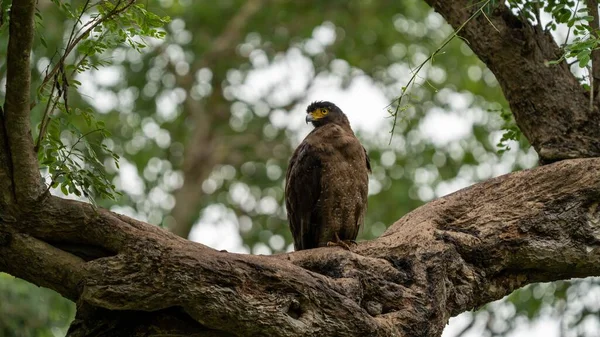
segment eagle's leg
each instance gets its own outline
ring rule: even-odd
[[[340,239],[337,232],[335,234],[335,240],[334,242],[332,241],[327,242],[327,246],[329,247],[334,246],[339,246],[347,250],[351,250],[350,248],[350,244],[356,245],[357,243],[353,240],[347,240],[345,241]]]

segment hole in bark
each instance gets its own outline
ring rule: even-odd
[[[375,301],[366,301],[363,305],[363,307],[369,314],[370,315],[374,317],[379,315],[382,314],[383,310],[383,306],[382,304]]]
[[[399,271],[399,276],[392,280],[390,280],[396,283],[396,284],[400,284],[405,286],[409,286],[413,284],[413,278],[414,278],[412,262],[405,258],[400,258],[389,256],[384,259],[391,263],[394,268]]]
[[[108,250],[102,247],[88,244],[77,243],[61,242],[51,242],[47,242],[47,243],[57,248],[77,256],[81,258],[86,262],[94,260],[100,258],[113,256],[117,254]]]
[[[287,314],[291,317],[295,319],[299,319],[303,313],[301,306],[299,302],[295,300],[293,300],[290,304],[288,308]]]
[[[69,336],[80,337],[86,336],[109,337],[137,337],[160,336],[213,336],[236,337],[226,332],[215,330],[205,327],[193,319],[180,307],[173,307],[151,312],[120,310],[113,311],[84,305],[77,308],[77,315],[69,330]]]
[[[329,260],[311,260],[306,262],[301,265],[301,267],[308,270],[322,275],[336,279],[344,277],[342,268],[340,265],[339,260],[335,259]]]

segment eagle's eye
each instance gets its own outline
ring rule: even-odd
[[[327,111],[329,110],[325,108],[321,108],[320,111],[323,115],[327,115],[329,111]]]

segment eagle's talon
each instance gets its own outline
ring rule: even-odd
[[[333,242],[331,241],[327,242],[327,246],[329,247],[333,247],[337,246],[350,251],[351,250],[348,244],[346,243],[349,241],[341,241],[341,240],[337,242]]]
[[[357,245],[355,244],[357,243],[353,240],[341,240],[338,235],[339,234],[335,233],[335,241],[331,241],[327,242],[327,246],[330,247],[334,246],[338,246],[350,251],[351,250],[349,244]]]

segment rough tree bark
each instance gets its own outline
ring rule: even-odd
[[[482,17],[467,24],[462,34],[499,79],[519,125],[545,162],[562,161],[537,168],[492,179],[427,204],[397,221],[379,239],[360,243],[352,252],[337,248],[323,248],[273,256],[242,255],[216,251],[136,220],[104,210],[94,210],[89,204],[38,194],[42,189],[29,132],[28,118],[29,48],[31,44],[34,0],[12,2],[7,88],[16,96],[7,97],[0,136],[0,270],[49,288],[77,302],[77,316],[68,334],[74,336],[439,336],[450,317],[497,299],[528,283],[600,275],[600,158],[569,159],[579,157],[600,157],[600,120],[597,106],[590,110],[586,95],[564,64],[547,68],[542,61],[556,58],[559,49],[549,36],[500,7],[490,17],[498,32]],[[476,10],[467,0],[427,1],[456,28]]]
[[[590,108],[589,95],[570,71],[566,61],[554,66],[545,66],[547,61],[558,60],[563,54],[549,32],[518,17],[503,5],[498,5],[490,17],[491,23],[481,14],[463,28],[459,34],[495,75],[511,108],[519,127],[538,153],[543,163],[572,158],[600,156],[600,114],[597,101]],[[448,1],[442,0],[424,0],[445,18],[453,27],[457,28],[467,21],[472,14],[479,9],[469,0]]]

